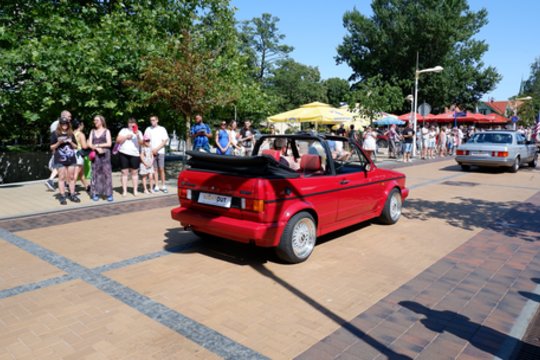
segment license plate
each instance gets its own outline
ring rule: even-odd
[[[487,156],[490,154],[486,152],[476,151],[472,151],[471,150],[470,155],[477,156]]]
[[[201,192],[199,196],[198,202],[204,204],[222,207],[226,208],[230,208],[231,206],[231,202],[232,198],[228,196],[219,195],[215,194],[205,193]]]

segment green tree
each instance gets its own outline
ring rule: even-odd
[[[493,89],[501,77],[494,67],[485,67],[481,58],[488,48],[486,42],[472,38],[487,22],[487,12],[484,8],[476,12],[471,11],[466,0],[425,0],[409,1],[387,0],[374,0],[372,4],[373,16],[369,18],[354,10],[345,13],[343,19],[344,25],[348,32],[338,50],[337,63],[346,63],[354,70],[350,80],[361,81],[380,75],[382,80],[400,86],[403,96],[410,94],[413,87],[417,55],[419,54],[419,69],[442,65],[445,70],[436,76],[422,76],[418,98],[440,107],[456,102],[471,108],[487,92]]]
[[[74,2],[65,0],[4,0],[0,9],[0,46],[2,53],[0,60],[0,122],[0,135],[3,139],[14,134],[25,137],[29,140],[47,132],[48,125],[64,109],[71,110],[75,116],[87,120],[97,113],[103,114],[111,125],[123,123],[128,115],[135,114],[138,118],[147,116],[153,113],[170,114],[170,107],[166,103],[147,104],[148,95],[125,85],[130,80],[137,80],[147,65],[146,60],[168,52],[170,40],[187,30],[196,29],[204,33],[204,45],[209,48],[221,48],[225,42],[221,37],[230,38],[229,33],[234,30],[233,12],[227,0],[169,1],[165,0],[143,1],[134,0],[116,1],[91,0]]]
[[[261,17],[256,17],[249,21],[243,21],[240,33],[241,47],[242,51],[249,57],[254,73],[255,78],[261,80],[273,69],[276,62],[283,59],[287,58],[289,54],[294,48],[280,43],[285,37],[284,33],[280,35],[277,24],[280,19],[268,13],[263,13]]]
[[[340,78],[330,78],[322,82],[326,90],[326,96],[329,104],[335,107],[339,107],[340,103],[345,102],[350,95],[350,87],[349,82],[345,80]]]
[[[525,82],[523,89],[523,93],[519,94],[518,98],[529,96],[532,98],[530,101],[526,101],[520,108],[520,116],[524,121],[524,125],[532,125],[539,114],[540,108],[540,56],[531,64],[531,68],[529,78]]]
[[[383,80],[381,76],[375,76],[364,81],[358,84],[357,85],[350,95],[348,103],[352,105],[359,103],[361,113],[373,121],[382,112],[390,112],[394,109],[401,107],[404,100],[400,88],[395,85],[391,85]]]
[[[191,119],[196,112],[204,113],[216,106],[224,106],[234,101],[239,95],[239,74],[242,66],[236,60],[235,52],[225,46],[221,47],[209,47],[201,33],[193,35],[185,31],[178,40],[171,41],[167,53],[149,59],[139,81],[129,81],[128,84],[145,92],[147,102],[162,104],[169,107],[179,115],[183,115],[185,119],[185,138],[189,141],[189,134]]]
[[[289,110],[304,104],[316,101],[325,102],[327,101],[325,89],[321,81],[319,71],[316,67],[312,67],[301,64],[291,59],[281,60],[278,67],[273,71],[272,75],[268,80],[268,89],[274,94],[281,97],[279,111]]]

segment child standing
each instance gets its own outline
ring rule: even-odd
[[[147,186],[147,179],[150,178],[150,189],[153,189],[154,185],[154,179],[152,175],[154,172],[153,166],[154,158],[150,144],[150,138],[148,135],[144,135],[143,142],[140,155],[141,161],[139,172],[142,177],[143,190],[146,195],[151,193]]]

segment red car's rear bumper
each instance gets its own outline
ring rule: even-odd
[[[258,246],[265,247],[274,247],[278,245],[280,240],[281,235],[286,224],[274,223],[263,223],[204,213],[186,208],[182,207],[178,207],[171,210],[171,216],[173,219],[181,222],[183,226],[188,226],[195,230],[212,235],[229,239],[244,243],[252,243]]]

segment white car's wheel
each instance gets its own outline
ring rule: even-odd
[[[511,168],[510,167],[510,171],[511,173],[515,173],[519,170],[520,164],[520,159],[518,155],[514,161]]]
[[[527,165],[532,168],[536,168],[538,160],[538,154],[535,154],[532,161]]]

